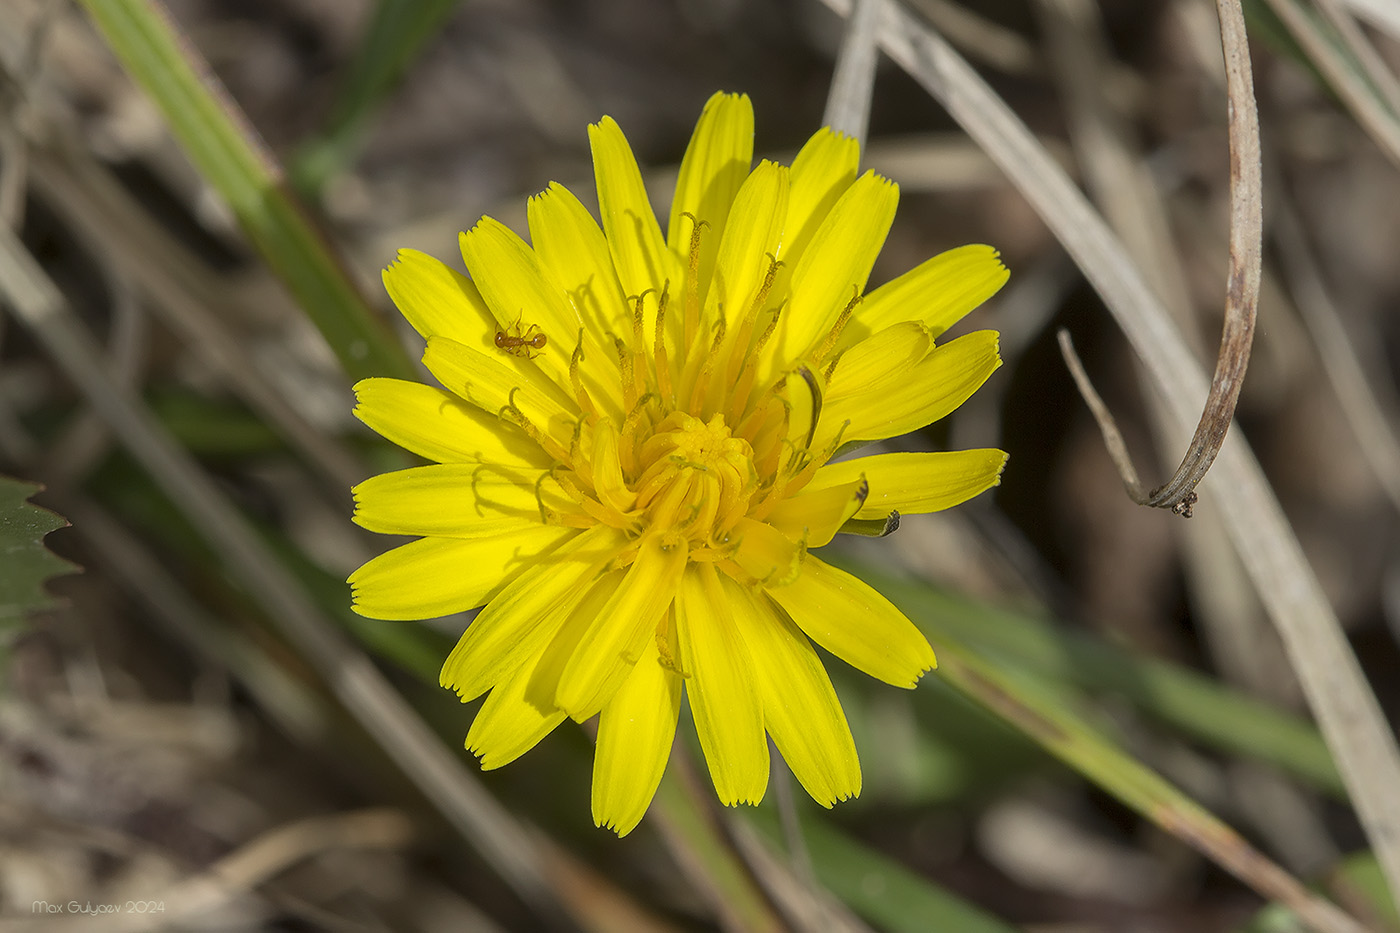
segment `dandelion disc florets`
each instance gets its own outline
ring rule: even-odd
[[[832,462],[838,451],[920,428],[959,406],[999,366],[995,333],[977,331],[940,344],[936,338],[1003,285],[1007,272],[989,246],[965,246],[942,254],[866,295],[866,280],[893,218],[898,189],[872,172],[857,176],[857,144],[826,129],[815,134],[789,167],[765,161],[752,169],[752,111],[746,96],[718,94],[707,103],[682,164],[666,233],[657,223],[627,141],[610,118],[590,127],[602,225],[562,186],[553,185],[529,202],[530,245],[489,217],[461,237],[469,278],[420,253],[404,251],[384,275],[388,293],[427,343],[424,362],[443,389],[391,379],[361,381],[356,412],[372,429],[433,463],[372,478],[356,488],[356,522],[374,531],[418,537],[362,566],[350,579],[358,613],[388,620],[439,616],[483,606],[444,665],[441,682],[467,700],[488,693],[466,740],[488,769],[516,759],[566,718],[599,718],[593,789],[594,820],[625,834],[640,820],[664,771],[683,698],[688,702],[716,790],[724,803],[757,802],[767,786],[769,735],[806,790],[824,806],[860,792],[860,767],[844,714],[811,642],[891,685],[911,687],[935,662],[927,641],[895,607],[867,585],[810,554],[841,531],[954,505],[996,484],[1006,456],[998,450],[882,454]]]

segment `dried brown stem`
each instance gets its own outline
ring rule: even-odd
[[[1293,666],[1336,759],[1363,826],[1394,891],[1400,888],[1400,757],[1395,738],[1326,597],[1246,441],[1237,436],[1221,450],[1216,470],[1231,492],[1217,502],[1236,549],[1281,636]],[[1075,260],[1124,331],[1154,382],[1174,423],[1184,431],[1193,422],[1208,385],[1199,364],[1118,239],[1027,128],[942,37],[891,0],[886,0],[880,38],[885,51],[935,98],[1005,172]],[[840,13],[849,12],[850,0],[822,0]]]
[[[1258,123],[1245,27],[1238,1],[1218,0],[1227,80],[1231,194],[1230,263],[1222,337],[1210,390],[1191,443],[1172,477],[1163,485],[1149,492],[1143,489],[1111,415],[1093,390],[1065,334],[1060,337],[1061,350],[1080,390],[1098,422],[1111,455],[1130,496],[1141,505],[1165,508],[1189,518],[1197,498],[1195,488],[1216,458],[1230,426],[1248,364],[1256,319],[1262,260],[1262,179]]]

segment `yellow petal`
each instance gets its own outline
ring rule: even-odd
[[[735,544],[730,559],[747,574],[750,580],[775,585],[782,585],[795,579],[799,572],[804,551],[801,535],[790,537],[772,525],[747,518],[741,518],[730,535]]]
[[[604,117],[600,122],[589,127],[602,223],[624,295],[631,299],[649,289],[661,290],[668,282],[677,290],[681,282],[681,266],[676,256],[668,250],[645,190],[637,162],[619,126],[611,117]],[[655,339],[649,332],[647,340]]]
[[[789,306],[783,313],[767,355],[780,367],[786,362],[796,360],[826,337],[845,308],[862,292],[893,219],[898,198],[897,185],[869,171],[848,188],[819,227],[810,245],[805,249],[792,274]]]
[[[979,331],[962,336],[934,349],[925,359],[907,371],[907,377],[888,391],[863,393],[842,397],[828,392],[818,430],[818,450],[844,426],[843,442],[876,440],[901,435],[925,426],[949,414],[970,397],[1001,364],[996,331]]]
[[[415,250],[405,249],[398,252],[397,259],[382,272],[382,281],[396,306],[417,332],[425,338],[441,335],[475,346],[488,332],[494,334],[495,322],[485,302],[472,281],[435,258]]]
[[[620,458],[618,430],[610,420],[601,419],[595,424],[592,469],[592,477],[599,501],[611,509],[624,514],[629,512],[636,506],[637,494],[625,484]]]
[[[699,301],[704,302],[719,242],[727,229],[727,222],[736,193],[744,182],[752,162],[754,131],[752,106],[747,95],[716,92],[705,105],[681,163],[669,219],[666,241],[680,269],[689,269],[691,236],[695,221],[707,223],[701,234],[698,262]],[[679,291],[680,282],[672,286]]]
[[[548,555],[537,558],[501,590],[479,614],[459,640],[444,665],[439,679],[442,686],[455,690],[465,702],[480,695],[543,649],[566,619],[571,609],[587,595],[590,583],[616,555],[623,543],[612,529],[594,528],[573,538]]]
[[[574,718],[579,719],[604,705],[635,664],[658,621],[671,602],[689,554],[684,543],[662,548],[654,535],[641,543],[634,562],[602,611],[589,623],[560,678],[556,703]]]
[[[762,707],[765,726],[789,767],[807,792],[824,807],[859,794],[863,783],[855,745],[839,701],[823,665],[808,640],[785,615],[762,598],[752,599],[745,588],[731,582],[726,585],[738,626],[751,657],[763,660],[751,669]]]
[[[846,482],[817,483],[824,473],[819,470],[812,482],[798,493],[782,499],[767,517],[767,522],[794,540],[804,541],[807,549],[822,547],[829,543],[844,523],[858,513],[865,502],[869,491],[869,485],[858,473],[853,477],[844,477]]]
[[[879,593],[859,579],[808,555],[799,579],[789,586],[768,588],[766,592],[813,641],[856,668],[895,686],[911,689],[922,674],[936,665],[934,654],[927,640],[903,614]]]
[[[904,514],[918,514],[942,510],[960,504],[997,484],[1008,455],[994,448],[946,452],[900,452],[880,454],[826,465],[817,472],[808,489],[830,487],[846,489],[854,478],[864,477],[869,481],[870,492],[862,508],[853,516],[858,519],[884,518],[892,509]]]
[[[767,788],[769,765],[762,710],[751,672],[756,663],[766,663],[764,659],[750,657],[733,615],[733,595],[721,587],[721,577],[710,564],[701,563],[691,566],[684,575],[676,601],[676,628],[682,672],[686,679],[686,692],[701,745],[719,798],[726,805],[760,802]]]
[[[524,433],[443,390],[418,383],[388,378],[377,377],[361,380],[354,387],[358,403],[353,413],[359,420],[390,441],[427,459],[439,462],[486,462],[543,468],[550,466],[550,461]]]
[[[848,347],[839,357],[828,381],[827,394],[834,399],[867,395],[878,397],[907,381],[910,369],[926,358],[933,344],[929,330],[920,323],[908,321],[892,325]]]
[[[390,620],[414,620],[438,617],[478,607],[509,578],[524,569],[532,559],[547,553],[577,533],[574,529],[539,525],[491,536],[469,539],[429,537],[397,547],[365,563],[350,576],[354,612],[370,618]]]
[[[627,571],[623,569],[607,569],[597,575],[582,598],[573,602],[566,619],[556,627],[543,652],[542,659],[532,676],[531,694],[546,698],[549,706],[557,706],[558,687],[564,672],[573,660],[583,637],[600,617],[626,578]],[[600,712],[605,701],[599,700],[596,705],[575,711],[572,717],[582,723]]]
[[[764,160],[749,176],[735,198],[730,223],[725,229],[714,268],[714,282],[707,299],[706,322],[716,322],[722,314],[726,322],[726,335],[732,337],[738,334],[738,324],[744,319],[760,290],[777,250],[787,212],[789,181],[789,168]],[[757,323],[760,330],[768,322],[761,317]]]
[[[971,244],[943,252],[877,289],[865,298],[852,321],[850,337],[854,340],[902,321],[919,321],[936,337],[958,322],[962,317],[994,295],[1007,281],[1010,273],[998,258],[998,252],[990,246]]]
[[[616,394],[615,354],[608,348],[601,348],[596,339],[608,333],[626,334],[630,332],[631,318],[602,229],[570,190],[553,182],[547,190],[528,200],[528,214],[532,243],[542,269],[553,285],[569,302],[583,323],[585,334],[585,370],[612,376],[601,381],[611,386],[607,398]],[[576,334],[559,340],[559,353],[571,353],[576,343]]]
[[[572,510],[572,503],[550,479],[548,470],[513,468],[494,464],[448,463],[418,467],[377,475],[357,485],[352,491],[356,507],[353,520],[370,531],[389,534],[479,537],[521,530],[544,522],[543,508],[556,512]]]
[[[560,289],[546,278],[533,251],[518,235],[493,218],[483,217],[472,229],[461,234],[460,243],[463,256],[501,332],[513,336],[531,337],[545,335],[545,347],[528,350],[527,357],[562,390],[570,391],[569,365],[582,323]],[[502,349],[494,349],[494,356],[517,356]]]
[[[858,142],[853,138],[824,127],[813,135],[796,156],[791,166],[791,190],[787,223],[778,257],[791,267],[796,263],[833,206],[856,178],[860,152]]]
[[[491,770],[510,763],[532,748],[565,718],[563,711],[530,695],[531,676],[540,659],[538,652],[513,673],[503,678],[491,691],[474,720],[466,738],[466,748],[479,757],[483,770]]]
[[[512,406],[542,432],[566,440],[571,437],[577,416],[572,403],[560,397],[559,390],[549,379],[538,375],[533,378],[520,370],[450,339],[436,336],[429,339],[423,359],[424,364],[446,389],[478,407],[489,415],[515,417],[507,410]]]
[[[613,829],[620,837],[632,831],[645,813],[663,776],[673,742],[682,695],[681,677],[661,665],[656,638],[648,641],[637,664],[603,709],[599,721],[592,782],[592,811],[596,826]]]

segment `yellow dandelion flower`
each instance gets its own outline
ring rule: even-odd
[[[1000,450],[883,454],[831,463],[843,448],[912,431],[945,416],[971,395],[1000,364],[995,332],[975,332],[937,345],[938,335],[1002,287],[1008,274],[989,246],[954,248],[864,296],[867,279],[894,216],[898,188],[872,171],[858,176],[856,141],[826,129],[815,134],[789,166],[764,161],[751,171],[754,116],[747,96],[717,93],[706,105],[682,163],[667,229],[663,235],[623,131],[608,117],[590,128],[602,228],[568,190],[555,184],[529,201],[530,245],[489,216],[460,238],[469,279],[424,254],[404,250],[383,275],[389,295],[427,343],[423,363],[445,389],[386,378],[359,382],[357,416],[378,433],[434,463],[374,477],[355,488],[356,522],[375,532],[419,537],[361,566],[350,578],[357,612],[380,619],[419,619],[483,607],[447,659],[440,680],[466,702],[490,691],[466,738],[486,769],[505,765],[531,748],[565,718],[599,718],[591,800],[595,822],[625,835],[640,821],[665,770],[684,694],[718,795],[726,805],[761,800],[769,772],[767,733],[809,794],[825,807],[859,793],[862,776],[848,724],[812,641],[871,676],[907,689],[936,664],[933,651],[914,625],[870,586],[811,555],[851,522],[947,508],[995,485],[1006,457]]]

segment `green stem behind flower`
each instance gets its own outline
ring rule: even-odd
[[[1360,931],[1360,924],[1331,903],[1309,892],[1302,883],[1249,844],[1244,838],[1162,778],[1101,735],[1067,705],[1061,695],[1024,670],[995,663],[948,630],[934,632],[940,664],[936,676],[999,717],[1138,813],[1200,852],[1264,896],[1283,903],[1313,928],[1322,931]],[[907,587],[895,597],[917,623],[920,619],[913,587]],[[866,581],[883,585],[876,574],[862,573]]]
[[[1055,682],[1124,696],[1147,715],[1223,752],[1250,757],[1282,769],[1339,800],[1347,800],[1345,788],[1318,730],[1304,719],[1220,685],[1209,678],[1168,662],[1144,657],[1099,639],[1059,628],[1045,620],[886,577],[865,567],[849,567],[886,594],[938,645],[950,637],[972,646],[983,655]]]
[[[196,51],[177,34],[170,19],[155,0],[82,0],[92,20],[130,74],[153,97],[193,163],[229,205],[250,240],[324,336],[352,380],[377,375],[413,378],[412,364],[388,330],[375,317],[325,238],[314,226],[287,187],[284,176]]]
[[[361,43],[349,65],[339,88],[335,104],[323,130],[304,145],[291,161],[290,174],[298,190],[313,198],[328,181],[353,161],[359,152],[367,129],[379,106],[423,47],[458,5],[461,0],[379,0],[363,29]]]

